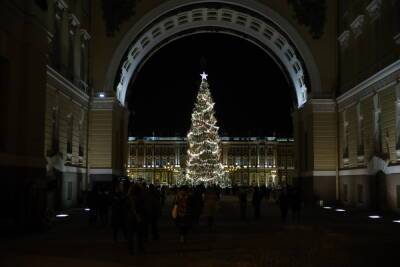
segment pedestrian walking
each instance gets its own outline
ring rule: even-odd
[[[143,220],[144,214],[143,209],[143,193],[140,184],[132,184],[129,189],[127,199],[127,236],[130,255],[135,255],[135,246],[139,252],[144,252],[143,237]]]
[[[214,188],[210,187],[206,190],[204,197],[204,215],[207,219],[207,224],[209,231],[213,230],[214,223],[215,219],[216,209],[217,211],[218,194],[215,187]]]
[[[159,191],[156,188],[153,184],[150,184],[147,192],[148,196],[145,201],[150,201],[148,202],[150,203],[145,205],[151,209],[146,210],[147,220],[147,226],[150,231],[151,231],[151,235],[153,240],[159,240],[159,234],[158,223],[161,213],[161,199]]]
[[[182,187],[178,189],[174,203],[174,209],[176,209],[176,215],[175,222],[179,232],[180,240],[181,243],[185,243],[187,239],[187,234],[189,230],[191,227],[192,222],[190,202],[189,190],[187,186],[182,186]]]
[[[240,216],[242,220],[245,220],[246,218],[247,199],[247,191],[244,187],[240,187],[238,193],[239,202],[240,208]]]
[[[288,193],[286,188],[284,188],[280,193],[278,200],[279,206],[280,207],[281,215],[282,222],[286,222],[287,215],[289,206],[289,202]]]
[[[261,214],[260,209],[261,211],[261,204],[263,196],[261,191],[259,187],[254,187],[253,192],[252,201],[254,213],[254,218],[256,219],[260,219]]]
[[[121,231],[122,232],[125,239],[127,238],[126,218],[127,214],[127,207],[126,198],[123,192],[122,184],[119,184],[115,186],[111,202],[111,224],[113,231],[113,239],[115,242],[118,241],[118,235]]]
[[[300,218],[302,203],[302,199],[300,190],[297,188],[293,188],[290,199],[291,199],[291,203],[290,203],[292,215],[292,221],[298,223],[300,222]]]

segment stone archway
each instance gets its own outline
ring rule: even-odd
[[[294,88],[298,107],[302,107],[307,101],[309,97],[307,95],[310,91],[317,92],[321,89],[320,75],[314,59],[305,42],[291,25],[277,13],[268,7],[253,0],[239,1],[235,0],[194,1],[180,0],[173,0],[162,4],[150,12],[135,24],[122,39],[113,56],[106,75],[105,91],[113,88],[120,103],[124,106],[126,95],[130,82],[148,57],[163,46],[172,41],[183,37],[187,35],[202,32],[221,32],[235,35],[248,40],[258,45],[274,58],[281,67]],[[309,79],[309,85],[305,83]]]
[[[321,66],[321,58],[317,58],[323,73],[320,73],[313,55],[322,55],[330,50],[318,51],[314,41],[312,53],[303,36],[281,15],[271,8],[255,0],[170,0],[156,6],[138,19],[121,38],[110,59],[102,87],[108,97],[96,97],[92,98],[91,116],[92,120],[89,144],[91,155],[88,162],[93,166],[91,177],[98,176],[100,180],[123,173],[126,160],[123,156],[127,149],[120,141],[125,138],[121,130],[127,128],[128,109],[124,103],[129,86],[142,66],[153,53],[168,43],[191,34],[216,31],[237,36],[259,46],[275,60],[281,68],[295,91],[297,107],[293,114],[294,134],[295,142],[296,174],[308,189],[325,200],[332,200],[338,197],[337,145],[336,102],[332,99],[323,97],[333,97],[330,81],[325,66]],[[97,129],[111,124],[112,129],[105,138],[103,133]],[[106,153],[105,142],[112,152]],[[326,50],[332,46],[324,46]]]

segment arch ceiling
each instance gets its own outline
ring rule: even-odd
[[[116,90],[117,99],[124,105],[129,83],[145,60],[156,50],[172,40],[180,38],[189,32],[193,33],[218,30],[242,37],[247,36],[266,47],[285,71],[294,88],[298,107],[304,106],[308,98],[307,93],[308,89],[304,79],[308,75],[312,89],[315,91],[320,89],[319,73],[311,54],[303,40],[287,21],[270,9],[254,1],[233,0],[227,1],[222,0],[212,1],[170,1],[160,6],[141,19],[125,36],[115,52],[106,77],[106,88],[113,88],[118,72],[120,78]]]

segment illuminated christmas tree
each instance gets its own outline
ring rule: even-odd
[[[202,80],[195,104],[192,115],[191,122],[192,122],[190,130],[187,136],[189,148],[188,149],[188,157],[186,171],[186,178],[190,184],[195,185],[203,183],[208,185],[212,184],[216,184],[224,187],[228,185],[226,177],[220,159],[221,150],[219,146],[220,140],[218,133],[217,121],[214,115],[214,103],[209,88],[207,80],[207,74],[201,74]]]

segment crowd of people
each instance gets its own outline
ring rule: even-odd
[[[198,225],[203,217],[209,232],[214,231],[214,224],[219,202],[221,195],[237,195],[240,209],[240,219],[246,220],[248,201],[250,197],[255,220],[261,219],[261,207],[264,199],[278,203],[281,211],[282,222],[286,222],[288,211],[292,210],[293,221],[299,222],[301,206],[302,206],[300,190],[290,187],[286,187],[278,189],[272,189],[268,187],[237,187],[222,189],[220,187],[199,185],[195,187],[184,186],[171,188],[163,187],[157,187],[153,184],[139,183],[131,183],[117,183],[110,192],[105,187],[95,186],[87,196],[86,203],[89,209],[89,225],[99,224],[103,226],[110,225],[112,229],[112,235],[115,242],[119,240],[121,236],[124,240],[128,241],[130,254],[145,252],[145,243],[150,239],[157,241],[160,237],[158,224],[162,214],[173,219],[178,231],[180,242],[185,243],[189,232],[194,225]],[[172,209],[164,209],[167,195],[173,195]]]

